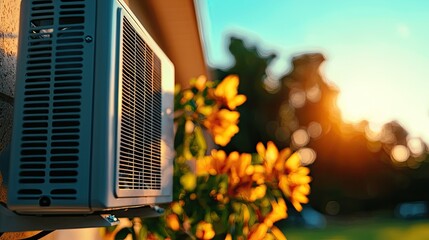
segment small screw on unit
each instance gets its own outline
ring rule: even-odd
[[[116,222],[118,221],[118,217],[117,219],[115,215],[108,215],[105,219],[109,222],[111,223]]]
[[[92,42],[93,40],[93,38],[92,37],[88,35],[88,36],[85,37],[85,41],[88,43]]]
[[[46,196],[42,196],[39,200],[39,205],[42,207],[49,207],[51,204],[51,200],[50,198]]]
[[[160,214],[164,213],[164,209],[156,205],[154,206],[153,207],[153,208],[156,212]]]

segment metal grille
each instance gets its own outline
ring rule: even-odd
[[[124,16],[122,33],[123,43],[122,50],[123,54],[122,63],[122,107],[120,127],[119,173],[118,177],[119,189],[138,189],[161,190],[161,65],[160,60],[136,31],[128,20]]]
[[[48,196],[52,199],[69,200],[75,199],[79,190],[77,186],[78,176],[78,168],[81,160],[79,154],[81,142],[81,134],[82,116],[81,112],[82,98],[84,32],[85,28],[85,2],[81,0],[36,0],[31,2],[31,14],[28,31],[28,53],[26,57],[24,103],[22,115],[22,124],[19,180],[18,199],[39,199],[43,196]]]

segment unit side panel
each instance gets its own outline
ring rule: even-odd
[[[118,207],[110,202],[114,192],[115,186],[113,185],[116,169],[116,130],[118,115],[117,102],[119,91],[118,79],[119,65],[118,55],[119,55],[117,26],[118,22],[118,4],[116,0],[102,0],[97,5],[97,18],[96,29],[97,37],[96,41],[94,104],[93,122],[95,123],[93,129],[93,148],[91,166],[91,207],[93,211],[100,211]],[[121,208],[126,207],[127,203],[121,203]]]
[[[166,152],[166,139],[173,139],[173,121],[171,117],[173,110],[173,98],[164,98],[165,93],[163,87],[163,81],[174,83],[172,76],[163,75],[165,67],[172,70],[166,57],[133,15],[124,10],[120,22],[120,63],[122,71],[119,73],[120,97],[119,101],[118,138],[116,193],[117,197],[146,197],[149,201],[153,201],[154,197],[167,196],[171,193],[171,185],[165,184],[172,181],[172,171],[171,151]],[[172,91],[168,94],[173,95]],[[172,148],[172,140],[170,142]]]
[[[114,1],[114,5],[100,4],[99,13],[97,17],[97,35],[103,36],[103,40],[98,39],[97,45],[96,82],[95,97],[94,122],[99,123],[94,128],[93,174],[91,192],[91,206],[94,211],[141,206],[171,201],[172,194],[173,125],[173,102],[174,72],[173,65],[150,37],[125,4],[121,1]],[[103,24],[109,26],[104,29],[100,28]]]

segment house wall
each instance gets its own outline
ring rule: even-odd
[[[20,0],[1,0],[0,9],[0,85],[0,151],[10,142],[12,119],[12,106],[7,101],[8,97],[13,97],[17,49],[17,42],[19,18],[19,8]],[[0,181],[1,186],[0,195],[0,201],[6,201],[5,190],[1,174]]]
[[[173,63],[175,67],[175,75],[176,83],[180,83],[184,87],[188,86],[189,79],[203,75],[210,77],[206,64],[199,28],[198,17],[195,8],[194,0],[167,1],[153,0],[128,0],[128,4],[135,14],[144,25],[147,30],[160,46]]]
[[[14,94],[15,73],[17,50],[17,41],[18,35],[20,0],[0,0],[0,152],[4,149],[5,146],[9,144],[11,136],[12,118],[12,105],[9,103]],[[30,236],[35,233],[31,232],[27,232],[25,233],[5,233],[0,239],[19,239]],[[0,202],[6,202],[6,188],[3,182],[3,176],[0,172]]]
[[[0,93],[4,94],[8,96],[13,96],[14,90],[14,84],[16,60],[19,17],[18,18],[20,0],[1,0],[0,9],[0,80]],[[10,137],[10,131],[6,131],[9,129],[11,120],[9,114],[2,114],[0,117],[0,148],[1,150]],[[0,100],[2,113],[5,111],[8,112],[11,110],[11,106],[3,101],[4,97],[0,98]]]

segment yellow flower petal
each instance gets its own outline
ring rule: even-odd
[[[267,234],[268,228],[266,224],[265,223],[255,224],[254,226],[250,233],[248,237],[248,240],[263,240],[266,234]]]
[[[201,91],[203,91],[206,86],[207,78],[203,75],[199,76],[196,80],[195,78],[195,82],[193,82],[194,87],[198,90]]]
[[[311,177],[306,175],[302,175],[295,173],[291,173],[289,177],[289,181],[291,184],[298,185],[307,184],[311,182]]]
[[[277,148],[273,142],[271,141],[270,140],[267,144],[267,148],[265,156],[265,160],[271,164],[273,164],[276,160],[278,157],[279,153]]]
[[[221,109],[220,111],[215,111],[207,117],[203,124],[208,130],[214,138],[216,144],[223,146],[225,146],[236,133],[238,133],[239,129],[237,125],[240,114],[238,112],[225,109]]]
[[[242,104],[246,101],[246,96],[242,95],[237,95],[237,89],[239,82],[238,76],[234,75],[228,75],[224,80],[220,82],[214,91],[214,96],[220,103],[220,105],[227,106],[230,110],[234,110],[236,107]]]
[[[183,213],[183,209],[180,203],[178,202],[173,202],[171,206],[172,211],[177,214],[179,215]]]
[[[281,230],[275,226],[272,226],[271,228],[271,232],[275,237],[278,240],[287,240],[285,236]]]
[[[271,201],[272,211],[268,214],[264,220],[268,227],[272,227],[273,226],[272,224],[282,219],[285,219],[287,216],[287,208],[285,200],[283,198],[279,198],[277,202],[275,201]]]
[[[301,203],[308,203],[309,199],[303,194],[299,192],[295,191],[293,194],[293,199]]]
[[[215,233],[213,229],[212,224],[204,221],[202,221],[197,224],[196,233],[197,234],[195,234],[198,239],[212,239],[215,235]]]
[[[191,120],[187,120],[185,124],[185,131],[187,134],[191,134],[194,130],[195,126],[193,122]]]
[[[194,95],[192,91],[188,90],[185,90],[183,93],[183,98],[182,96],[181,103],[183,104],[192,99]]]
[[[295,190],[300,192],[301,193],[305,195],[308,195],[310,192],[310,186],[309,184],[305,184],[303,185],[297,186]]]
[[[291,202],[295,209],[299,212],[301,212],[303,208],[302,207],[301,203],[295,200],[291,200]]]
[[[284,148],[286,149],[282,149],[279,153],[279,156],[276,162],[274,167],[276,170],[276,171],[280,173],[284,171],[285,163],[288,158],[291,154],[291,149],[287,148]]]
[[[260,142],[259,142],[256,147],[257,152],[263,159],[265,155],[265,149],[266,151],[264,144]]]
[[[169,214],[166,218],[166,222],[167,226],[173,230],[174,231],[178,231],[180,229],[180,225],[178,217],[176,214]]]
[[[300,158],[298,153],[294,153],[285,163],[285,167],[288,169],[294,170],[301,166]]]
[[[196,176],[192,173],[187,173],[180,178],[180,182],[185,190],[189,191],[193,191],[195,189],[196,185]]]

